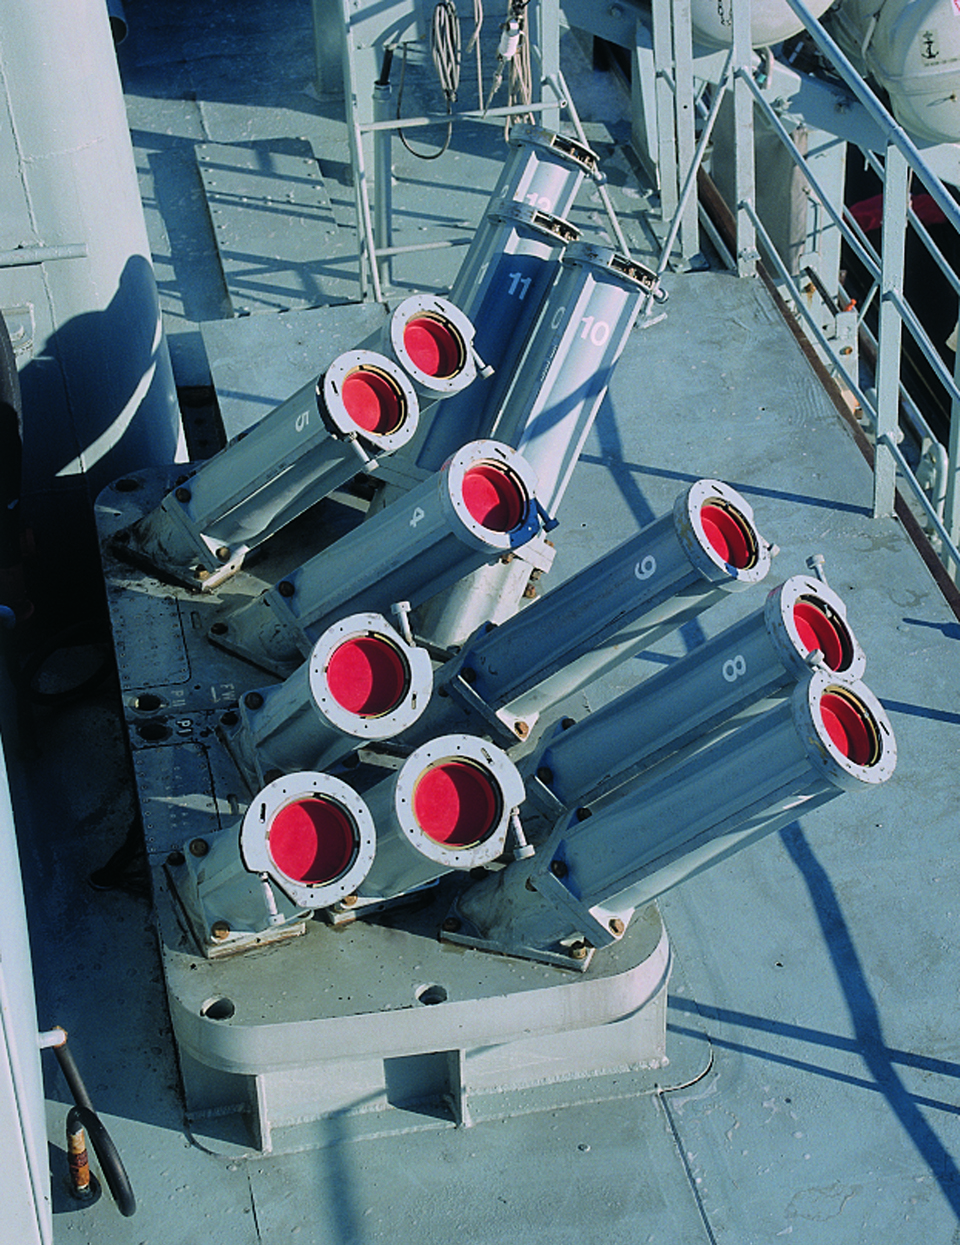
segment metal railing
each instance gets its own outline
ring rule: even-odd
[[[724,94],[732,96],[734,201],[728,204],[735,222],[735,243],[726,260],[743,276],[754,274],[761,259],[828,367],[837,374],[858,405],[862,425],[874,447],[874,515],[893,514],[898,481],[921,511],[940,558],[955,579],[960,568],[960,394],[960,367],[947,364],[904,294],[907,230],[921,242],[960,301],[960,280],[910,205],[911,180],[921,183],[952,228],[960,233],[960,208],[916,144],[890,114],[831,35],[800,0],[787,0],[834,77],[831,86],[847,92],[868,138],[859,148],[883,185],[880,247],[875,247],[836,194],[830,194],[784,124],[767,82],[772,60],[751,47],[749,0],[734,0],[730,52],[690,58],[685,49],[691,44],[689,0],[652,0],[653,46],[658,82],[658,159],[664,215],[673,217],[659,265],[664,268],[678,236],[685,257],[696,247],[690,242],[698,171],[708,151]],[[754,131],[759,118],[775,134],[805,181],[808,198],[823,212],[866,272],[873,286],[856,313],[859,341],[873,361],[871,385],[851,370],[841,340],[810,307],[792,267],[780,254],[757,204]],[[925,362],[951,415],[948,445],[938,439],[904,375],[903,348],[906,337]],[[689,104],[699,98],[699,140],[693,148],[695,118]],[[708,225],[722,255],[727,250],[701,208],[700,223]],[[914,466],[903,450],[905,434],[915,443]],[[869,326],[865,314],[876,299],[876,327]],[[837,293],[841,306],[853,306],[838,284]]]

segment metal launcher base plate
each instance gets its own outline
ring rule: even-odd
[[[655,904],[637,914],[623,939],[581,972],[440,942],[439,929],[465,877],[449,874],[419,902],[338,928],[320,919],[306,920],[302,936],[221,958],[205,958],[170,886],[166,858],[199,837],[211,842],[230,829],[251,797],[221,739],[223,723],[245,691],[272,683],[272,677],[211,645],[207,627],[228,602],[242,604],[283,571],[283,546],[209,595],[162,583],[116,557],[112,538],[119,529],[154,507],[171,483],[170,471],[135,475],[101,493],[97,513],[123,704],[154,887],[162,961],[190,1128],[198,1143],[219,1154],[286,1152],[333,1144],[348,1138],[457,1126],[582,1103],[629,1097],[651,1090],[666,1059],[665,1034],[670,947]],[[332,540],[351,520],[338,502],[326,502],[305,519]]]

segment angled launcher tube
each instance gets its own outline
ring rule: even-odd
[[[659,290],[655,272],[609,248],[579,241],[568,246],[561,260],[561,270],[545,302],[502,405],[502,414],[494,428],[495,435],[527,456],[540,478],[540,501],[549,514],[555,514],[645,297]]]
[[[888,780],[896,766],[896,746],[892,728],[880,703],[861,681],[838,681],[832,671],[817,671],[765,712],[745,719],[732,730],[723,728],[649,770],[598,806],[565,814],[533,861],[514,864],[463,894],[455,907],[459,929],[443,936],[470,945],[582,969],[590,955],[572,961],[571,947],[599,948],[620,939],[636,907],[844,791],[866,790]]]
[[[204,954],[211,959],[302,933],[302,920],[314,910],[331,906],[356,890],[372,865],[376,843],[374,823],[364,800],[340,779],[315,772],[295,772],[267,784],[254,798],[240,822],[209,840],[195,840],[167,861],[167,873]]]
[[[315,384],[311,382],[182,481],[152,513],[139,520],[123,534],[117,549],[190,587],[211,589],[237,571],[248,553],[356,473],[361,465],[376,466],[370,455],[391,453],[412,439],[419,420],[419,402],[408,374],[389,358],[369,350],[353,350],[338,356]]]
[[[810,675],[812,660],[846,681],[862,678],[866,657],[847,620],[847,610],[840,596],[816,578],[798,574],[771,591],[764,606],[581,721],[558,730],[521,764],[530,800],[553,820],[565,810],[593,801],[737,714],[763,711],[774,697],[789,695],[794,684]]]
[[[508,142],[510,149],[491,197],[491,204],[503,199],[518,200],[541,211],[565,218],[571,208],[584,176],[599,180],[599,158],[590,148],[574,139],[534,124],[517,123],[512,126]]]
[[[432,688],[432,665],[426,650],[408,643],[381,614],[367,612],[348,616],[327,627],[314,646],[309,658],[282,684],[246,693],[240,700],[240,723],[226,738],[227,746],[253,790],[285,773],[307,770],[322,771],[363,744],[392,737],[412,725],[428,703]]]
[[[569,246],[561,259],[560,272],[545,301],[504,397],[499,401],[500,416],[495,425],[497,437],[514,446],[530,460],[539,477],[538,498],[549,515],[556,513],[645,296],[658,288],[655,273],[607,248],[578,242]],[[463,644],[480,609],[496,599],[499,617],[508,617],[519,609],[526,581],[505,568],[497,568],[492,586],[489,575],[475,576],[448,599],[432,601],[424,613],[423,630],[435,643],[446,647]]]
[[[498,627],[480,630],[465,646],[460,654],[436,673],[435,683],[448,697],[434,702],[414,731],[448,728],[458,713],[477,713],[502,744],[525,736],[542,713],[607,670],[676,629],[731,592],[742,590],[762,581],[769,571],[773,547],[758,533],[749,503],[735,490],[718,480],[700,479],[679,495],[671,511]]]
[[[500,200],[487,213],[488,228],[481,229],[469,249],[450,296],[476,326],[476,345],[479,355],[493,370],[493,375],[471,389],[431,408],[404,457],[415,457],[418,468],[433,472],[465,441],[489,435],[512,377],[513,371],[559,269],[560,258],[565,247],[579,238],[579,231],[564,220],[518,201]]]
[[[461,448],[438,473],[334,543],[250,603],[212,626],[210,639],[267,670],[286,676],[306,657],[325,628],[350,613],[388,609],[393,602],[408,601],[414,606],[477,567],[542,539],[535,497],[536,479],[519,453],[494,441],[474,441]]]
[[[377,826],[377,853],[375,863],[359,888],[360,906],[395,898],[430,883],[451,870],[464,871],[491,863],[505,851],[512,815],[524,798],[523,783],[513,762],[496,746],[467,734],[453,734],[433,739],[411,753],[400,770],[364,795]]]

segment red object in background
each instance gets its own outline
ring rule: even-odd
[[[862,200],[848,207],[849,213],[864,232],[868,233],[881,228],[883,208],[883,195],[879,194],[870,198]],[[929,194],[923,193],[911,196],[911,208],[922,222],[929,225],[944,223],[947,217]]]

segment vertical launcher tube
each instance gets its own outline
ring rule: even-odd
[[[253,790],[283,773],[307,770],[322,771],[363,744],[389,738],[412,725],[428,703],[432,688],[432,666],[426,650],[409,644],[381,614],[369,612],[346,616],[326,629],[315,644],[309,658],[283,684],[246,693],[240,700],[240,723],[226,743]]]
[[[655,274],[611,250],[575,243],[569,247],[561,263],[560,273],[545,302],[519,365],[504,379],[511,384],[495,395],[500,416],[495,425],[498,437],[520,448],[533,463],[538,476],[540,501],[549,515],[556,512],[605,394],[611,376],[646,293],[657,288]],[[491,594],[490,574],[475,574],[458,586],[455,595],[430,603],[424,628],[439,645],[460,645],[465,640],[478,613],[487,607]],[[498,567],[496,591],[498,616],[506,619],[518,611],[527,580]],[[452,428],[438,419],[431,431],[450,435]]]
[[[426,885],[453,869],[463,871],[489,864],[504,852],[512,813],[524,799],[523,783],[514,764],[498,747],[470,735],[454,734],[436,738],[412,752],[400,770],[365,794],[376,824],[378,840],[376,861],[360,888],[361,902],[389,899]]]
[[[578,239],[580,232],[563,220],[516,201],[502,201],[488,212],[489,228],[483,229],[460,269],[451,297],[476,327],[476,347],[480,356],[495,372],[479,386],[453,398],[433,410],[417,440],[421,447],[416,460],[421,469],[435,470],[465,441],[489,434],[519,358],[556,274],[564,247]]]
[[[504,401],[502,414],[495,427],[495,436],[521,450],[539,475],[541,502],[548,513],[555,514],[644,298],[658,289],[656,273],[610,249],[578,241],[567,248],[561,262],[561,271],[543,307]]]
[[[494,441],[475,441],[461,448],[440,471],[315,556],[262,595],[212,627],[211,640],[269,670],[286,675],[307,656],[325,628],[348,614],[370,610],[386,611],[393,602],[404,600],[416,605],[480,565],[531,544],[541,531],[535,500],[536,478],[518,453]]]
[[[498,627],[479,632],[435,678],[457,702],[523,738],[541,713],[639,650],[681,626],[732,591],[740,591],[763,580],[770,569],[772,546],[758,533],[748,501],[722,481],[701,478],[679,495],[671,511]],[[428,713],[422,729],[435,728],[434,713]],[[444,700],[436,713],[454,711]]]
[[[763,607],[577,723],[555,734],[521,764],[530,800],[553,816],[605,794],[735,715],[767,708],[772,697],[788,695],[794,684],[810,675],[810,657],[819,652],[824,666],[846,680],[861,679],[866,658],[848,622],[842,599],[819,579],[798,574],[771,591]]]
[[[237,570],[247,553],[355,474],[370,453],[391,453],[411,440],[418,426],[419,402],[410,379],[400,367],[382,355],[365,349],[341,353],[316,383],[306,385],[247,432],[238,437],[164,498],[160,506],[129,529],[122,548],[193,587],[211,589]]]
[[[562,818],[532,863],[517,864],[472,888],[457,903],[467,941],[531,958],[563,957],[568,940],[578,937],[599,948],[620,938],[635,909],[675,885],[845,791],[871,789],[890,778],[897,762],[893,730],[881,705],[861,681],[838,681],[832,671],[818,671],[763,713],[746,719],[733,730],[722,729],[650,770],[586,815],[583,809]]]

